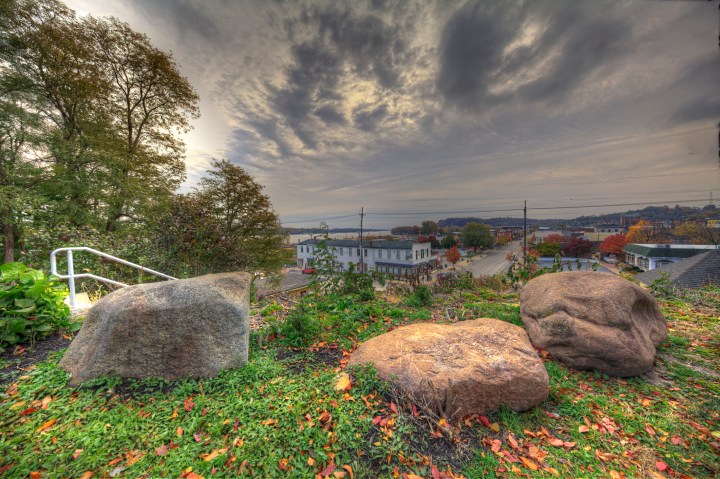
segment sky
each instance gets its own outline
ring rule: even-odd
[[[454,216],[522,216],[523,201],[527,200],[530,218],[561,218],[641,208],[646,204],[701,206],[719,198],[718,125],[720,121],[720,68],[718,2],[586,0],[418,1],[361,0],[351,1],[117,0],[68,0],[67,4],[80,15],[115,16],[148,36],[156,46],[171,53],[200,96],[201,116],[186,135],[188,180],[183,188],[190,189],[209,167],[212,158],[224,158],[243,168],[262,185],[286,226],[317,226],[325,218],[331,227],[358,227],[361,206],[366,211],[365,228],[407,225]],[[532,209],[575,205],[578,209]]]

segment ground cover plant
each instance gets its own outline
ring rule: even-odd
[[[155,380],[131,381],[108,378],[92,381],[76,389],[66,388],[67,374],[57,367],[62,350],[24,370],[16,370],[17,358],[6,357],[4,366],[17,372],[5,375],[0,396],[0,477],[243,477],[448,478],[467,477],[712,478],[720,474],[720,339],[718,311],[720,289],[709,288],[693,295],[664,294],[659,302],[670,323],[670,337],[661,348],[653,373],[633,379],[620,379],[566,369],[540,350],[550,377],[551,394],[549,400],[525,414],[502,410],[486,417],[472,416],[449,422],[433,411],[411,403],[405,394],[378,380],[371,369],[346,370],[347,355],[362,341],[404,324],[423,321],[453,322],[486,316],[521,324],[517,294],[475,286],[432,294],[432,305],[421,306],[408,294],[387,294],[363,301],[357,294],[310,296],[295,304],[270,302],[256,308],[265,326],[253,333],[249,364],[211,379],[168,382]]]

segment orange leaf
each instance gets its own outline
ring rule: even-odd
[[[520,458],[524,465],[533,471],[538,470],[538,467],[534,462],[522,456]]]
[[[563,446],[564,445],[564,441],[560,439],[556,438],[553,438],[549,440],[549,442],[552,446],[559,447]]]
[[[56,419],[52,419],[46,422],[35,431],[37,432],[42,432],[54,425],[56,423]]]
[[[193,409],[195,405],[191,398],[188,398],[183,401],[183,403],[184,407],[187,412],[189,412]]]
[[[585,433],[589,431],[589,427],[585,426],[586,425],[581,425],[580,427],[579,425],[578,431],[581,433]]]
[[[310,466],[314,466],[315,462],[315,461],[312,457],[308,457],[307,464]]]
[[[185,474],[185,479],[204,479],[204,476],[199,475],[193,472],[189,472],[186,476]]]
[[[611,470],[610,473],[611,478],[614,479],[621,479],[621,478],[620,474],[616,471],[615,470]]]
[[[650,424],[646,424],[645,429],[647,433],[651,436],[655,436],[655,431],[651,425]]]
[[[288,467],[288,461],[290,461],[286,458],[284,458],[279,460],[279,467],[281,471],[286,471],[290,470],[290,467]]]
[[[90,479],[94,474],[95,473],[91,471],[87,471],[81,475],[79,479]]]
[[[420,476],[414,474],[408,473],[403,475],[406,477],[404,478],[409,479],[425,479]]]
[[[221,449],[215,450],[208,454],[204,455],[202,455],[203,460],[207,462],[208,461],[210,461],[214,459],[220,455],[225,454],[227,450],[227,448],[223,448]]]
[[[36,471],[32,471],[34,472],[30,472],[30,479],[40,479],[41,477],[41,473]]]
[[[176,435],[179,436],[179,437],[183,435],[183,428],[180,426],[179,426],[176,431]]]
[[[345,465],[341,467],[346,470],[350,475],[350,479],[354,479],[354,474],[352,469],[351,466],[347,465]]]
[[[351,382],[350,378],[348,374],[342,371],[337,377],[335,387],[335,391],[345,391],[349,390],[351,386]]]

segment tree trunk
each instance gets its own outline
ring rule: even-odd
[[[14,228],[11,223],[7,223],[3,225],[4,245],[4,263],[14,262],[14,253],[15,245]]]

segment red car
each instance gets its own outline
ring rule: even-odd
[[[313,268],[306,268],[302,270],[302,274],[315,274],[316,272],[317,271]]]

